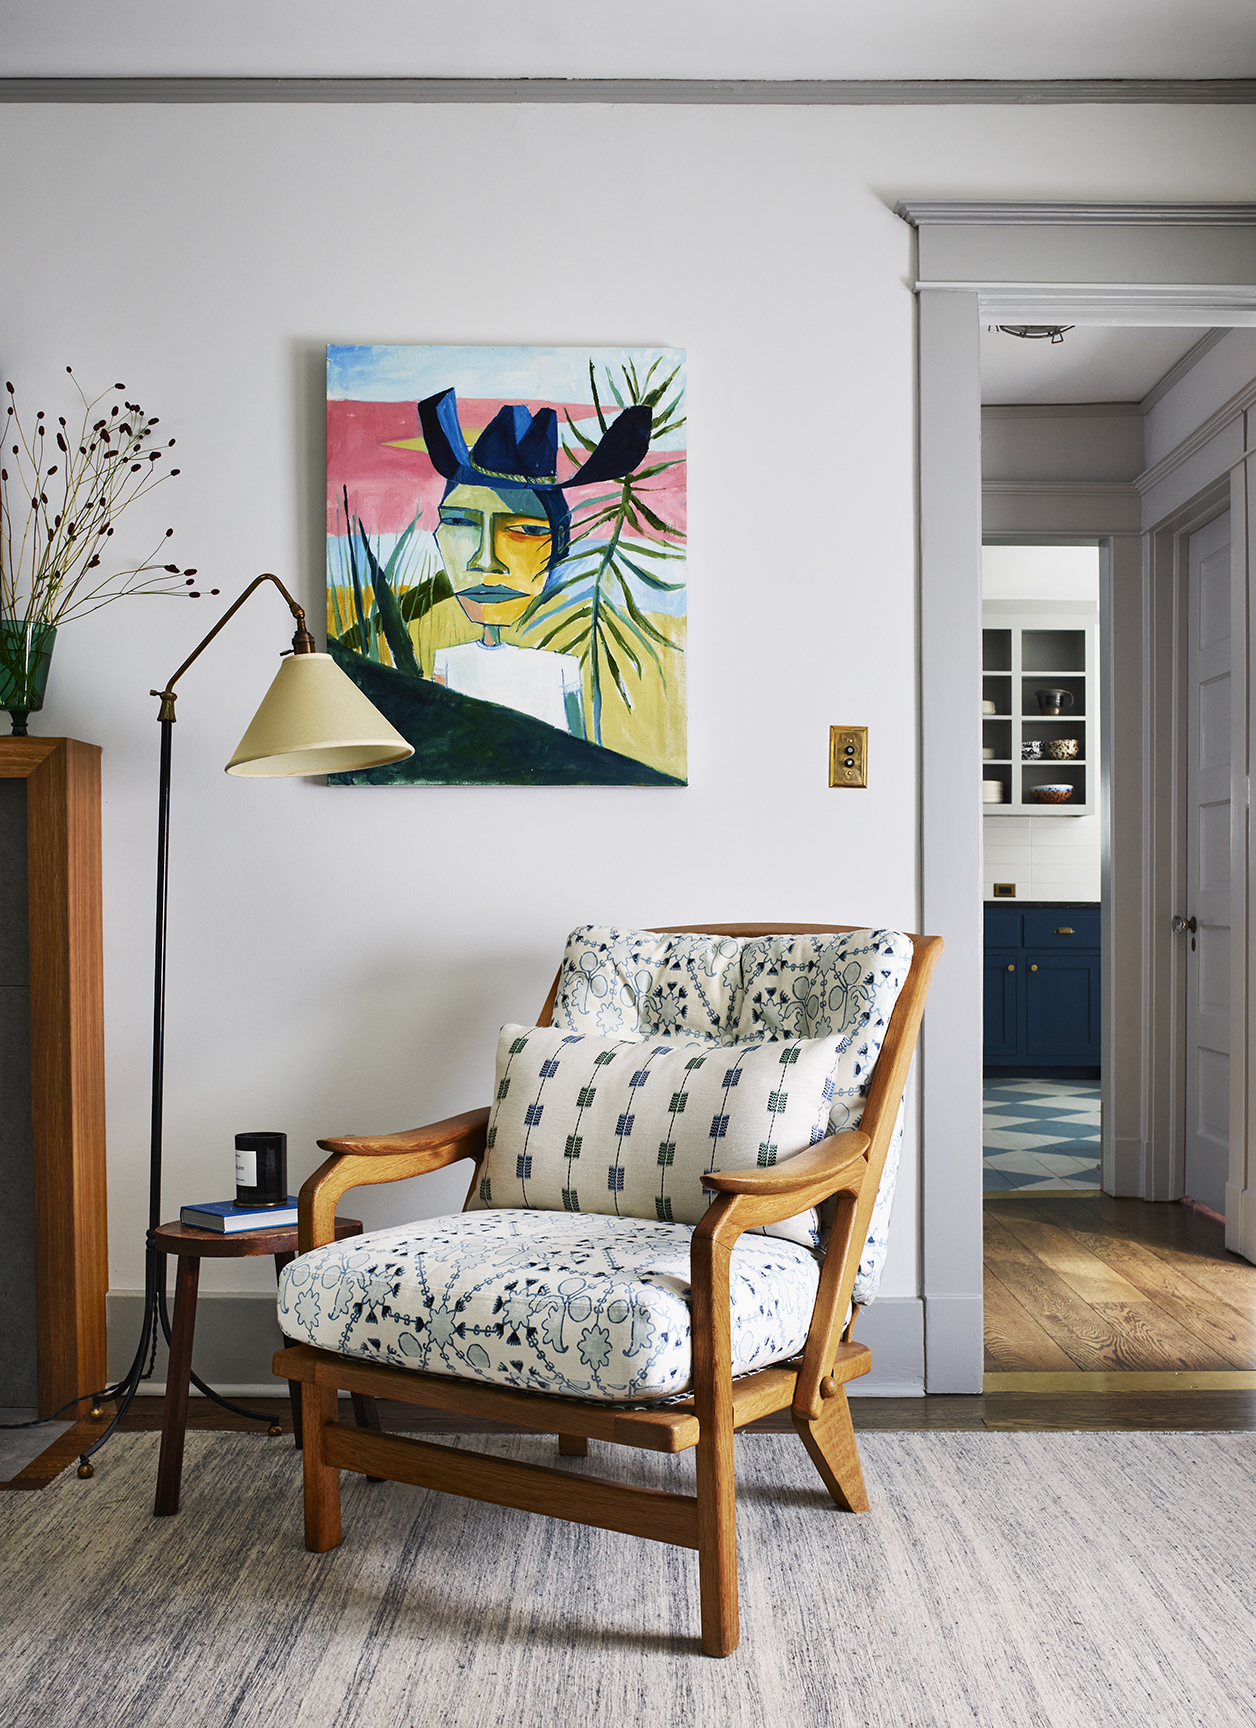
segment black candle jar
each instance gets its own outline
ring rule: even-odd
[[[242,1208],[274,1207],[283,1206],[287,1202],[286,1133],[257,1131],[236,1134],[235,1142],[236,1194],[234,1204]]]

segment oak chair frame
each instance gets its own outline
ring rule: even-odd
[[[304,1344],[287,1346],[273,1358],[276,1375],[301,1384],[306,1548],[325,1553],[341,1543],[340,1471],[344,1469],[698,1549],[703,1651],[726,1656],[739,1645],[733,1435],[743,1425],[786,1408],[833,1501],[844,1511],[868,1507],[845,1385],[870,1370],[871,1352],[850,1337],[857,1309],[842,1329],[919,1030],[930,976],[943,946],[941,938],[912,935],[913,961],[891,1017],[858,1130],[837,1134],[775,1167],[703,1176],[717,1195],[694,1230],[691,1243],[692,1399],[644,1410],[482,1385],[478,1382],[377,1365]],[[806,1344],[799,1358],[732,1379],[729,1293],[730,1254],[740,1234],[756,1226],[785,1219],[831,1198],[837,1205]],[[620,1484],[343,1424],[336,1419],[340,1390],[509,1422],[558,1436],[560,1456],[584,1456],[591,1438],[672,1454],[696,1447],[696,1496]],[[480,1179],[490,1111],[483,1107],[410,1132],[319,1140],[330,1157],[301,1188],[297,1249],[302,1253],[334,1241],[336,1202],[354,1187],[409,1178],[471,1157],[477,1161],[468,1199]],[[656,932],[749,938],[791,934],[844,934],[860,926],[789,924],[702,924]],[[537,1024],[548,1026],[559,980],[557,974]]]

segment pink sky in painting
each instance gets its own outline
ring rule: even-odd
[[[392,441],[422,436],[415,403],[335,400],[327,403],[327,533],[332,536],[345,532],[343,488],[347,488],[350,508],[372,535],[397,535],[413,520],[416,508],[421,503],[420,529],[434,530],[445,482],[423,451],[389,448]],[[645,465],[682,456],[679,465],[648,483],[645,493],[656,514],[682,530],[686,527],[685,494],[686,467],[681,452],[651,452]],[[459,399],[459,418],[469,445],[504,403],[497,399]],[[592,403],[552,404],[559,412],[560,437],[574,444],[564,417],[564,409],[579,423],[593,416]],[[559,475],[573,471],[559,444]],[[580,491],[568,494],[570,504],[578,508]],[[527,404],[535,411],[542,403]]]

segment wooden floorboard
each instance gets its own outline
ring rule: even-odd
[[[1186,1207],[1099,1196],[990,1199],[985,1206],[986,1371],[1060,1371],[1062,1352],[1076,1368],[1090,1372],[1256,1370],[1256,1267],[1225,1250],[1223,1226]]]

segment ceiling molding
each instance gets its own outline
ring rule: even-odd
[[[1256,105],[1256,79],[919,80],[380,77],[234,77],[175,76],[163,77],[0,77],[0,103],[159,103],[163,104],[320,103],[483,104],[493,103],[823,106],[1141,104]],[[959,216],[929,220],[965,220]]]
[[[1256,283],[1225,284],[1053,282],[921,279],[914,283],[916,293],[968,294],[977,297],[981,322],[994,324],[1033,321],[1084,324],[1174,325],[1225,324],[1232,327],[1256,326]]]
[[[1152,466],[1136,477],[1133,483],[1140,495],[1144,495],[1206,447],[1225,428],[1256,404],[1256,379],[1248,383],[1204,421],[1197,426],[1191,434]]]
[[[1144,415],[1161,400],[1198,364],[1200,360],[1229,333],[1225,328],[1209,330],[1185,355],[1156,382],[1139,403],[1139,410]]]
[[[1023,494],[1031,496],[1059,495],[1074,498],[1130,499],[1139,495],[1134,481],[1106,480],[1048,480],[982,479],[982,491],[994,496]]]
[[[894,204],[895,213],[914,226],[933,225],[1028,226],[1162,226],[1167,225],[1256,226],[1256,203],[1133,203],[970,201],[932,201],[907,199]]]
[[[994,420],[1013,420],[1051,418],[1139,418],[1143,411],[1140,403],[1131,401],[1114,402],[981,404],[982,417]]]

